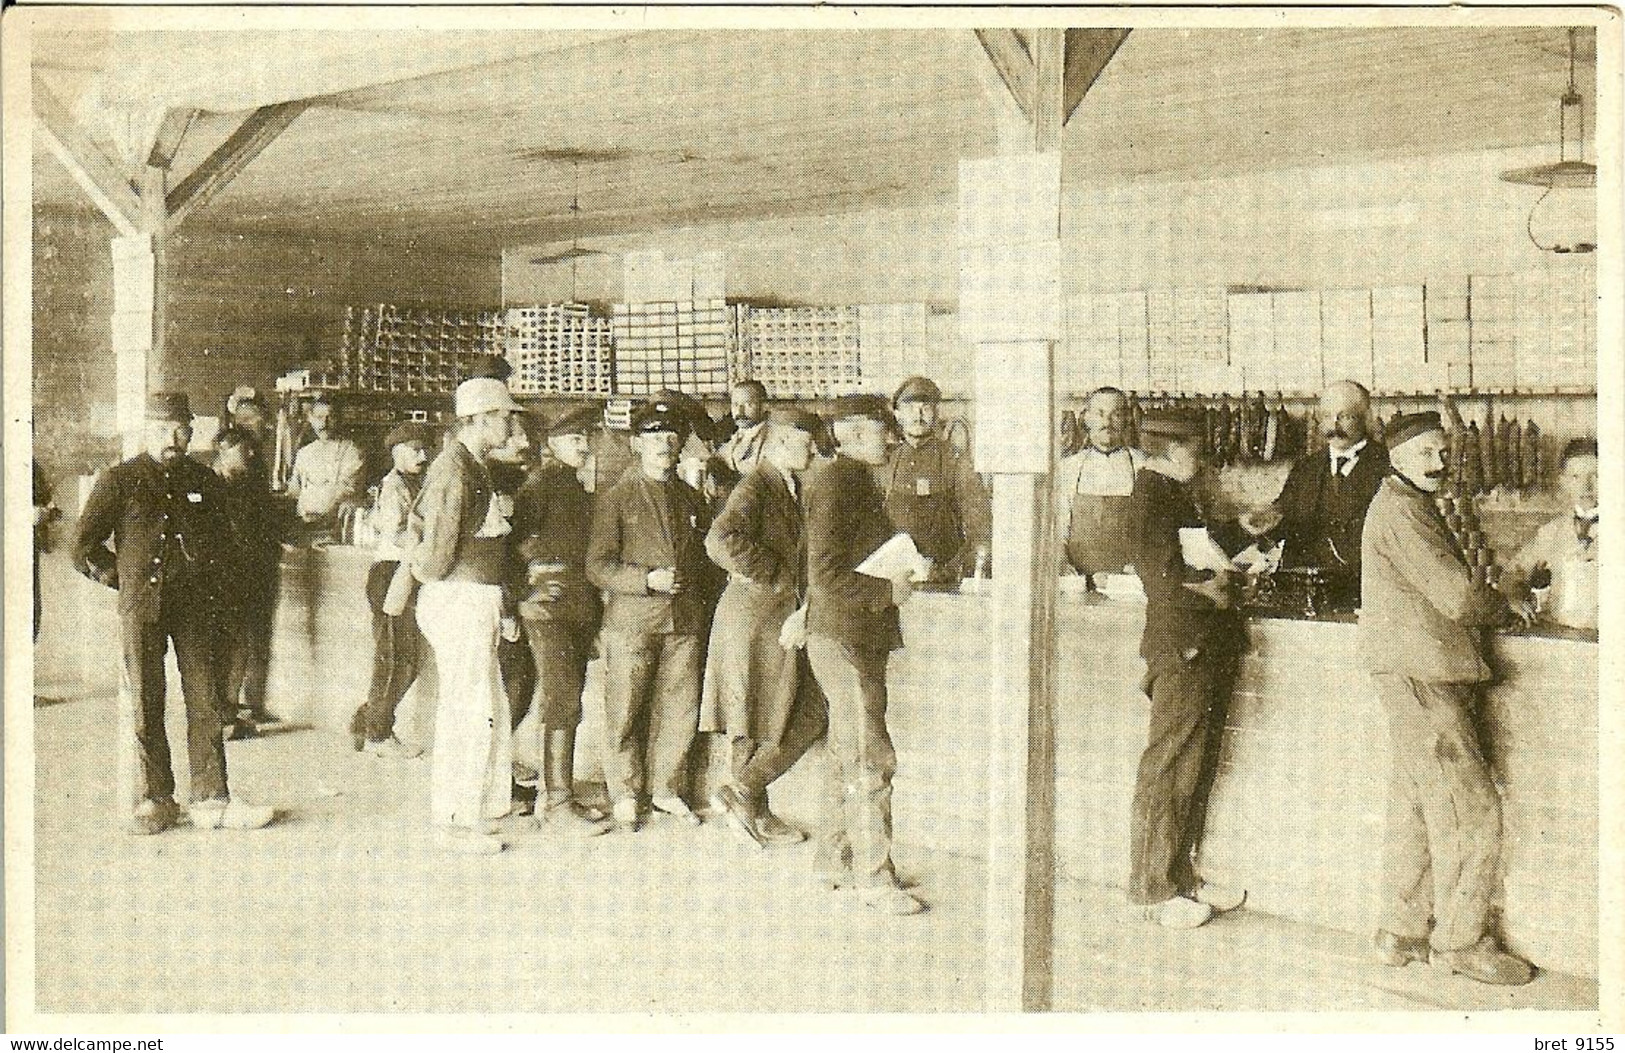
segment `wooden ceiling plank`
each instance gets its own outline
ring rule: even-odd
[[[166,198],[171,227],[177,226],[194,211],[203,206],[222,190],[309,106],[309,100],[296,100],[259,108],[251,113],[239,128],[191,173],[170,191]]]
[[[148,166],[168,171],[172,166],[183,139],[199,113],[195,108],[171,108],[166,114],[159,127],[147,160]]]
[[[121,167],[81,130],[65,106],[36,73],[32,80],[33,106],[36,127],[49,149],[97,207],[124,237],[139,234],[142,206],[138,193]]]
[[[1065,36],[1065,69],[1062,86],[1063,102],[1062,123],[1069,121],[1090,89],[1126,39],[1131,30],[1125,29],[1102,28],[1098,29],[1067,29]]]
[[[1013,29],[1006,28],[975,29],[977,38],[1023,114],[1031,121],[1033,115],[1037,80],[1032,61]]]

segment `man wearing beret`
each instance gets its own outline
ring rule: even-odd
[[[430,435],[424,425],[407,422],[396,425],[385,438],[393,466],[380,483],[371,521],[377,538],[365,589],[372,616],[374,651],[368,696],[353,716],[350,727],[356,749],[395,759],[412,759],[422,755],[421,747],[403,742],[393,733],[397,708],[417,678],[423,642],[411,598],[398,615],[385,611],[386,598],[406,556],[420,537],[421,522],[414,509],[428,458]]]
[[[503,382],[488,377],[464,380],[454,393],[455,437],[431,464],[418,500],[423,524],[422,540],[407,555],[414,576],[423,584],[417,595],[417,623],[434,652],[439,688],[431,771],[431,814],[448,849],[473,854],[495,854],[505,848],[493,822],[512,810],[512,750],[509,706],[498,664],[497,647],[503,636],[517,637],[517,620],[506,617],[504,587],[508,575],[510,523],[496,497],[486,462],[489,452],[509,440],[512,415],[520,411]]]
[[[157,834],[179,821],[165,720],[165,654],[173,642],[187,715],[192,824],[202,829],[254,829],[267,825],[275,815],[271,808],[250,806],[230,798],[212,658],[213,627],[220,585],[218,564],[226,532],[219,483],[213,472],[186,457],[192,416],[184,393],[153,393],[147,402],[143,452],[106,470],[97,481],[78,524],[72,559],[77,571],[118,590],[123,658],[120,682],[119,778],[133,781],[136,797],[128,829],[137,834]]]
[[[810,666],[828,702],[828,743],[836,784],[830,795],[840,803],[819,849],[819,866],[831,887],[856,887],[865,905],[885,914],[904,915],[922,912],[924,905],[898,885],[892,859],[891,789],[897,761],[886,724],[887,693],[886,672],[890,652],[902,646],[898,608],[912,593],[907,577],[888,580],[860,573],[856,568],[895,532],[872,472],[885,465],[892,415],[884,398],[872,395],[847,395],[836,401],[833,427],[838,445],[836,457],[811,473],[806,488],[806,530],[808,555],[807,650]]]
[[[513,522],[515,545],[523,571],[519,608],[536,673],[532,705],[536,710],[544,794],[535,819],[540,827],[590,836],[606,832],[602,812],[574,799],[574,759],[587,664],[603,616],[600,594],[586,577],[586,557],[594,499],[581,478],[591,465],[591,434],[603,421],[600,407],[594,404],[566,413],[549,427],[539,457],[516,496]]]
[[[716,799],[735,824],[757,845],[796,843],[806,836],[780,820],[769,808],[768,787],[826,733],[827,707],[799,647],[786,648],[781,642],[782,627],[804,599],[806,582],[804,529],[799,478],[812,464],[820,419],[803,409],[776,409],[767,423],[760,455],[732,492],[706,538],[706,549],[715,563],[729,573],[729,582],[719,604],[708,650],[700,729],[724,733],[730,737],[733,781],[719,789]]]
[[[917,376],[906,379],[894,395],[893,404],[904,441],[896,446],[881,472],[886,512],[898,529],[911,535],[919,551],[931,562],[933,581],[956,581],[975,572],[977,552],[990,552],[991,522],[990,498],[968,457],[957,452],[938,432],[940,388],[928,378]]]
[[[1532,606],[1513,608],[1489,586],[1478,584],[1434,501],[1445,479],[1448,442],[1437,412],[1398,417],[1386,430],[1393,473],[1384,479],[1367,512],[1362,539],[1360,649],[1388,718],[1393,752],[1383,869],[1382,918],[1375,942],[1379,961],[1399,968],[1415,960],[1489,984],[1519,985],[1533,978],[1530,964],[1502,950],[1487,929],[1501,851],[1500,804],[1474,723],[1478,686],[1491,678],[1476,630],[1503,620],[1532,617]]]
[[[637,828],[641,799],[647,793],[654,808],[694,825],[700,823],[682,796],[687,786],[687,759],[698,721],[704,634],[710,620],[705,584],[710,571],[703,540],[710,521],[703,497],[674,474],[692,419],[674,402],[659,397],[639,408],[631,420],[637,465],[600,498],[594,510],[586,564],[588,580],[609,593],[602,634],[605,657],[605,775],[616,827],[629,833]]]
[[[1200,879],[1193,862],[1203,831],[1227,711],[1245,641],[1245,626],[1237,606],[1239,591],[1230,572],[1193,568],[1185,564],[1180,529],[1207,527],[1190,488],[1202,469],[1201,453],[1202,413],[1177,410],[1147,411],[1140,430],[1148,461],[1136,474],[1133,495],[1138,541],[1132,562],[1148,597],[1140,651],[1148,667],[1142,687],[1150,702],[1148,742],[1139,762],[1132,806],[1129,895],[1151,921],[1169,928],[1196,928],[1215,914],[1238,908],[1246,895]]]

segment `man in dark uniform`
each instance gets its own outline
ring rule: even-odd
[[[1213,785],[1226,714],[1245,640],[1245,625],[1237,606],[1240,592],[1230,572],[1193,569],[1183,559],[1180,529],[1206,526],[1189,488],[1202,468],[1199,449],[1204,420],[1198,411],[1147,411],[1140,430],[1150,461],[1135,477],[1134,496],[1140,539],[1133,563],[1148,597],[1140,652],[1148,665],[1143,687],[1150,701],[1149,740],[1139,762],[1131,815],[1130,901],[1143,906],[1148,919],[1170,928],[1195,928],[1221,912],[1239,907],[1246,895],[1200,880],[1192,860],[1205,824],[1207,800]]]
[[[591,459],[590,433],[602,423],[602,410],[595,404],[566,413],[546,430],[545,447],[515,498],[513,536],[523,574],[518,608],[536,671],[534,693],[545,796],[537,813],[537,825],[591,835],[605,833],[604,814],[574,798],[574,758],[587,665],[603,614],[600,594],[586,578],[586,554],[591,525],[593,498],[579,476]]]
[[[173,640],[187,714],[192,824],[205,829],[253,829],[267,825],[274,811],[230,799],[212,660],[212,625],[217,613],[220,557],[226,531],[219,484],[213,472],[186,457],[192,416],[184,393],[154,393],[148,397],[143,452],[106,470],[97,481],[79,522],[73,553],[75,569],[118,592],[123,656],[120,689],[120,777],[133,779],[136,796],[129,829],[136,834],[155,834],[175,824],[179,817],[165,723],[165,654]]]
[[[931,562],[931,581],[954,582],[975,572],[978,553],[990,553],[991,523],[990,498],[968,457],[955,451],[938,433],[940,388],[928,378],[916,376],[905,380],[894,395],[893,404],[903,439],[880,470],[887,514],[898,529],[910,534],[921,554]]]
[[[682,797],[687,787],[687,756],[697,729],[704,635],[709,618],[703,583],[713,572],[702,543],[710,522],[702,495],[674,475],[678,457],[691,425],[690,417],[670,401],[658,399],[639,407],[632,421],[638,464],[599,499],[594,510],[586,567],[589,581],[610,593],[601,635],[605,654],[605,775],[616,827],[627,832],[637,829],[640,799],[647,791],[653,808],[698,826],[699,821]]]
[[[1326,574],[1333,602],[1341,606],[1359,606],[1361,534],[1367,509],[1389,469],[1387,448],[1369,437],[1370,407],[1368,390],[1354,381],[1340,381],[1329,386],[1319,399],[1319,424],[1327,449],[1306,454],[1293,465],[1274,507],[1281,521],[1266,533],[1271,540],[1285,539],[1282,566],[1321,568]]]
[[[806,524],[808,559],[807,649],[810,666],[828,701],[828,741],[837,785],[830,794],[842,802],[819,849],[819,865],[834,887],[856,886],[865,905],[885,914],[918,914],[925,905],[898,885],[892,860],[891,787],[897,760],[886,725],[887,692],[886,671],[890,652],[902,646],[898,609],[913,590],[906,575],[889,580],[860,573],[857,568],[894,534],[872,471],[886,464],[891,415],[883,397],[851,394],[836,400],[834,426],[838,448],[836,458],[812,471],[806,487]]]
[[[809,469],[815,450],[813,436],[822,428],[818,416],[798,408],[774,410],[757,458],[732,493],[705,540],[708,554],[731,578],[718,606],[707,657],[700,730],[723,732],[730,737],[733,781],[717,790],[717,803],[756,845],[796,843],[806,836],[779,819],[769,808],[768,787],[826,734],[827,708],[800,648],[786,648],[780,640],[784,625],[805,597],[806,564],[799,475]]]

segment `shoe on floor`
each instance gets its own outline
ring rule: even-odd
[[[1501,949],[1492,937],[1484,936],[1472,947],[1451,951],[1433,950],[1431,954],[1432,966],[1448,974],[1460,974],[1485,984],[1512,986],[1527,984],[1533,979],[1535,970],[1530,963]]]
[[[1246,902],[1247,891],[1213,883],[1203,880],[1190,897],[1212,908],[1215,914],[1227,913],[1239,908]]]
[[[234,722],[223,726],[223,738],[227,741],[239,741],[257,737],[259,729],[251,719],[245,717],[241,717]]]
[[[196,803],[190,806],[188,810],[193,827],[202,830],[255,830],[269,825],[275,818],[276,813],[274,807],[249,805],[234,799],[226,801],[211,801]]]
[[[674,796],[665,796],[652,799],[651,804],[652,808],[678,819],[691,826],[702,826],[702,821],[681,798]]]
[[[1388,931],[1379,929],[1375,935],[1373,943],[1378,961],[1387,966],[1397,968],[1403,967],[1413,962],[1428,963],[1430,955],[1430,946],[1427,937],[1417,937],[1401,936]]]
[[[1182,896],[1176,896],[1145,908],[1145,915],[1147,919],[1167,928],[1178,929],[1195,929],[1207,923],[1213,916],[1214,910],[1210,905]]]
[[[576,837],[594,837],[608,833],[611,826],[600,814],[598,818],[590,818],[575,807],[575,801],[548,802],[535,817],[535,824],[540,830]]]
[[[285,722],[284,718],[264,708],[252,709],[247,712],[249,717],[255,724],[272,724]]]
[[[614,803],[612,811],[612,819],[614,831],[625,833],[635,833],[639,827],[639,815],[637,801],[631,797]]]
[[[179,809],[172,797],[159,800],[144,800],[137,806],[132,815],[129,827],[131,833],[142,836],[148,836],[160,833],[176,824],[179,818]]]
[[[365,745],[365,749],[369,754],[395,760],[413,760],[423,755],[422,747],[404,742],[392,735],[387,739],[377,742],[368,741]]]
[[[807,838],[806,833],[789,825],[769,810],[764,809],[758,820],[758,826],[763,836],[769,844],[780,845],[803,843]]]
[[[483,830],[457,826],[441,827],[439,838],[441,845],[449,850],[460,854],[481,855],[495,855],[504,851],[505,845],[500,838]]]
[[[751,845],[757,848],[766,847],[767,839],[745,797],[739,790],[729,784],[718,788],[714,801],[715,805],[724,813],[733,827],[743,833]]]
[[[882,885],[859,890],[859,898],[865,906],[880,913],[895,916],[907,916],[921,913],[926,909],[925,904],[901,888],[891,885]]]

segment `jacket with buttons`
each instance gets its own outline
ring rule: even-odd
[[[603,621],[603,631],[634,635],[661,633],[700,634],[708,629],[715,593],[716,569],[707,558],[704,542],[710,519],[704,497],[677,477],[661,482],[647,479],[635,465],[595,504],[586,562],[587,579],[609,594]],[[683,587],[675,597],[648,590],[647,573],[659,568],[674,568]]]
[[[211,470],[183,456],[166,467],[144,453],[106,469],[97,480],[79,520],[72,555],[74,567],[89,578],[118,589],[120,614],[149,622],[157,620],[164,603],[214,603],[222,586],[219,562],[226,546],[227,527],[220,480]]]
[[[807,476],[805,525],[808,568],[808,633],[840,642],[861,653],[886,653],[902,647],[898,608],[893,604],[891,582],[859,573],[856,568],[896,532],[884,508],[884,497],[867,465],[840,454],[833,461],[816,466]]]

